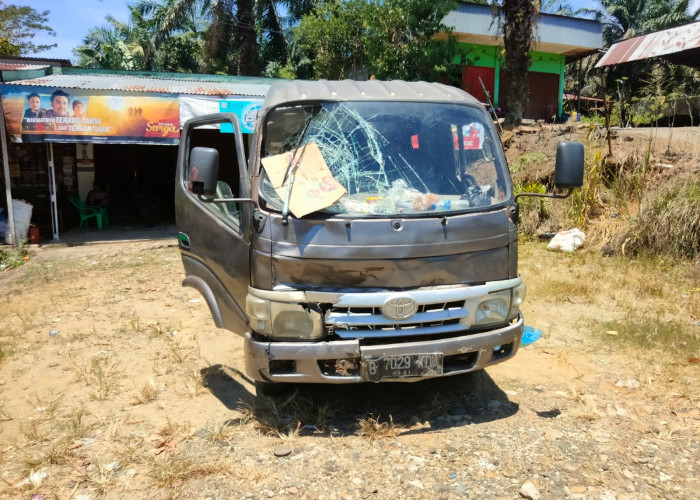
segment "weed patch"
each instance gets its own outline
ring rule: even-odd
[[[112,394],[118,391],[119,387],[116,380],[117,372],[117,363],[112,361],[106,356],[98,356],[93,358],[89,364],[82,367],[78,367],[77,373],[78,379],[84,382],[86,386],[90,388],[91,396],[98,401],[102,401],[108,398]]]
[[[303,426],[312,426],[321,431],[325,431],[329,420],[333,415],[333,409],[325,403],[320,403],[309,397],[301,397],[296,391],[283,400],[265,397],[259,397],[251,402],[241,401],[239,410],[243,415],[243,422],[253,422],[258,429],[265,435],[282,436],[295,436]]]
[[[660,193],[652,200],[648,207],[640,211],[639,218],[634,231],[639,246],[646,248],[655,253],[668,254],[692,259],[700,255],[700,181],[692,179],[677,179],[676,181],[662,189]]]
[[[644,349],[660,349],[669,350],[679,353],[687,353],[690,357],[695,356],[700,348],[700,333],[693,332],[689,324],[673,320],[669,321],[660,317],[653,317],[645,318],[638,318],[604,322],[601,325],[603,330],[616,332],[616,335],[606,335],[606,341],[613,344],[626,343]]]
[[[0,271],[6,271],[13,268],[18,267],[26,263],[29,259],[28,252],[23,248],[16,248],[12,247],[8,248],[4,248],[0,247]]]
[[[150,459],[148,476],[160,487],[169,488],[179,487],[184,483],[197,478],[219,473],[225,473],[227,467],[222,463],[202,461],[201,457],[195,457],[187,455],[165,455]]]
[[[357,435],[371,440],[383,438],[392,438],[397,436],[402,431],[403,427],[394,423],[393,418],[390,414],[387,421],[382,421],[380,417],[369,416],[368,418],[358,420]]]
[[[510,163],[509,167],[512,173],[514,174],[518,172],[525,167],[531,164],[541,163],[547,160],[548,158],[546,154],[539,152],[529,152],[522,155],[515,161]]]

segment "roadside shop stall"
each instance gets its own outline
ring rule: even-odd
[[[218,111],[238,113],[243,130],[252,132],[256,114],[269,85],[269,80],[209,75],[160,74],[156,77],[126,72],[94,73],[89,71],[63,68],[63,72],[33,79],[5,82],[0,88],[2,99],[4,180],[7,202],[20,199],[33,206],[32,225],[37,227],[42,238],[59,239],[61,231],[93,222],[82,218],[78,203],[104,207],[105,216],[103,228],[116,223],[128,227],[166,223],[172,220],[175,168],[181,125],[190,117]]]

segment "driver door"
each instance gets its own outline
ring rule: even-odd
[[[186,275],[183,285],[197,289],[207,302],[216,326],[228,329],[240,335],[246,334],[247,325],[245,302],[249,280],[249,255],[252,203],[244,201],[220,202],[211,200],[250,198],[250,182],[246,166],[243,139],[237,116],[228,112],[189,119],[184,125],[178,155],[175,201],[178,242]],[[190,166],[190,157],[193,149],[199,147],[212,148],[218,151],[219,164],[215,195],[206,196],[194,194],[188,181],[196,176],[196,167]],[[229,124],[234,133],[222,132],[221,124]]]

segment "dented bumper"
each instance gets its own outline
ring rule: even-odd
[[[386,356],[407,356],[417,354],[442,354],[443,369],[441,374],[392,378],[385,381],[415,381],[433,377],[454,375],[475,371],[511,358],[519,348],[523,332],[523,316],[519,315],[508,326],[479,333],[466,333],[462,336],[424,341],[363,345],[361,340],[345,340],[326,342],[262,342],[254,340],[250,333],[246,334],[244,343],[246,371],[252,378],[258,381],[296,383],[356,383],[370,380],[363,372],[363,361]]]

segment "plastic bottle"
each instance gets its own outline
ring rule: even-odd
[[[468,200],[463,200],[445,200],[431,206],[431,209],[436,210],[458,210],[471,207]]]

